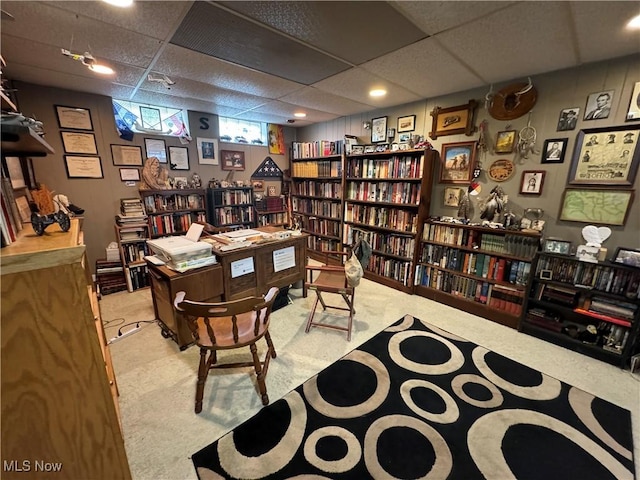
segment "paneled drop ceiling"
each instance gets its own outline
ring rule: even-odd
[[[116,98],[286,125],[296,111],[306,111],[307,118],[294,120],[296,127],[492,84],[523,79],[528,76],[640,52],[640,32],[628,33],[623,26],[640,11],[637,1],[592,1],[570,2],[542,1],[386,1],[302,1],[224,2],[202,1],[136,1],[130,9],[120,9],[99,1],[2,1],[1,52],[7,64],[3,71],[4,78],[110,96]],[[80,63],[60,54],[62,47],[81,54],[86,51],[117,71],[112,77],[98,76]],[[170,87],[147,80],[148,74],[166,75],[176,83]],[[387,96],[374,99],[367,94],[372,87],[387,88]]]

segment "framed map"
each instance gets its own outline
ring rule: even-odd
[[[633,190],[613,190],[593,189],[567,188],[564,192],[559,215],[559,220],[608,225],[624,225],[634,196]]]

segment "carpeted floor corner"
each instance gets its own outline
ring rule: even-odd
[[[633,447],[630,412],[609,402],[413,317],[407,315],[269,406],[224,436],[192,455],[199,480],[226,478],[258,478],[281,479],[314,474],[323,478],[417,478],[430,475],[434,478],[526,478],[634,479]]]

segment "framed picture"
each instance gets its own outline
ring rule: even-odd
[[[65,166],[68,178],[103,178],[103,172],[100,157],[98,156],[78,156],[64,155],[65,162]]]
[[[89,109],[69,106],[55,105],[56,113],[59,127],[61,128],[79,130],[87,130],[92,131],[93,129],[91,114]]]
[[[121,168],[119,169],[120,177],[121,181],[140,181],[140,173],[139,169],[135,168]]]
[[[549,139],[545,140],[543,148],[542,153],[541,163],[563,163],[568,143],[568,138],[557,138],[555,139]]]
[[[453,207],[460,207],[460,200],[464,193],[464,189],[457,187],[445,187],[444,192],[444,206]]]
[[[372,119],[371,130],[371,142],[373,143],[382,142],[386,141],[387,127],[387,117],[386,116],[382,117],[379,117]]]
[[[222,163],[221,170],[244,171],[245,169],[245,159],[244,152],[240,151],[221,150],[220,153]]]
[[[23,167],[23,163],[20,157],[5,157],[5,160],[8,172],[8,176],[11,181],[11,185],[14,190],[27,187],[25,180],[25,172]]]
[[[351,149],[351,154],[363,154],[364,152],[364,145],[353,145]]]
[[[156,108],[147,107],[139,106],[142,126],[144,129],[162,131],[162,124],[160,110]]]
[[[632,93],[628,110],[626,117],[626,121],[639,120],[640,118],[640,82],[636,82]]]
[[[281,125],[273,124],[268,124],[268,148],[269,154],[274,154],[283,155],[285,152],[285,147],[283,127]]]
[[[593,129],[581,130],[577,136],[568,180],[568,184],[629,186],[633,185],[640,161],[640,149],[638,145],[638,137],[640,133],[640,125],[607,127]]]
[[[584,120],[589,120],[604,119],[608,118],[610,113],[614,91],[613,89],[608,91],[603,91],[590,94],[587,99],[585,110]]]
[[[129,145],[118,145],[112,144],[111,147],[113,162],[114,165],[133,166],[143,166],[142,151],[141,146]]]
[[[197,144],[199,164],[215,165],[219,165],[218,140],[214,139],[198,137],[197,140]]]
[[[542,191],[544,179],[546,172],[544,171],[523,171],[522,176],[520,189],[520,193],[523,194],[540,195]]]
[[[188,187],[188,181],[187,177],[181,176],[178,176],[174,177],[174,184],[173,184],[175,189],[184,189]]]
[[[608,189],[568,188],[564,191],[560,205],[559,220],[578,222],[590,224],[615,225],[624,225],[634,196],[633,190]]]
[[[401,133],[403,134],[399,134],[399,143],[408,143],[411,139],[411,133]]]
[[[166,146],[165,141],[162,139],[145,138],[144,140],[145,144],[146,158],[154,157],[158,158],[160,163],[167,163],[167,159]]]
[[[415,130],[416,115],[408,115],[410,116],[399,117],[397,123],[397,132],[399,133],[406,132],[410,132]]]
[[[542,248],[543,252],[550,253],[556,253],[566,255],[570,255],[572,243],[570,241],[549,237],[544,240]]]
[[[567,131],[574,130],[576,126],[578,117],[580,110],[578,107],[574,107],[561,110],[559,118],[557,127],[557,131]]]
[[[256,192],[260,192],[264,191],[264,181],[262,180],[251,180],[251,184],[254,191]]]
[[[516,136],[517,134],[516,130],[507,130],[505,131],[499,131],[497,134],[495,148],[495,153],[504,154],[512,153],[515,145]]]
[[[189,170],[189,166],[188,147],[169,146],[169,162],[171,170]]]
[[[85,133],[77,132],[61,131],[62,141],[65,153],[69,153],[93,155],[97,155],[97,147],[94,133]]]
[[[276,186],[272,186],[274,185],[270,186],[269,186],[267,191],[267,195],[271,197],[272,196],[277,196],[276,190]]]
[[[471,182],[472,176],[472,172],[475,161],[476,146],[477,142],[472,141],[470,142],[461,142],[445,144],[442,145],[440,176],[440,183],[462,184]]]
[[[612,258],[612,262],[626,265],[634,267],[640,268],[640,250],[622,247],[618,247],[615,252]]]
[[[363,153],[365,154],[370,153],[374,153],[376,150],[376,146],[374,145],[365,145],[364,148]]]
[[[463,133],[468,136],[472,135],[476,129],[474,125],[474,113],[478,103],[474,100],[470,100],[467,104],[443,109],[444,108],[436,107],[429,113],[433,117],[432,126],[432,130],[429,134],[430,138],[435,140],[439,136],[459,134]]]

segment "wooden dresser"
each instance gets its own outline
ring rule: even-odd
[[[1,446],[2,478],[37,478],[130,479],[131,475],[126,456],[117,407],[117,387],[106,342],[97,299],[86,264],[85,248],[78,219],[72,219],[71,230],[62,233],[57,224],[50,225],[41,237],[37,237],[29,225],[25,226],[16,242],[0,250],[1,294],[0,334],[1,338],[1,411],[2,433]]]

